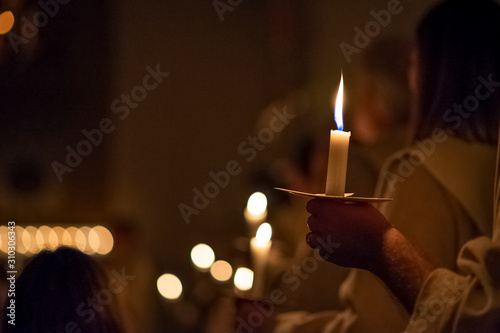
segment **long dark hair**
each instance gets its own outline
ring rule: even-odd
[[[418,80],[418,112],[416,112],[416,124],[415,139],[422,139],[431,135],[434,129],[439,128],[451,131],[456,137],[469,141],[477,141],[492,144],[497,143],[500,102],[500,92],[494,92],[487,98],[476,103],[474,97],[476,90],[482,83],[479,78],[500,82],[500,6],[492,0],[447,0],[432,9],[420,22],[417,32],[418,63],[419,67]],[[460,106],[468,98],[470,112],[463,106],[465,116],[453,111],[454,105]],[[489,91],[484,87],[480,91],[483,96]]]
[[[31,260],[17,280],[15,301],[16,307],[16,317],[15,326],[8,324],[4,314],[3,332],[21,332],[25,333],[38,332],[66,332],[68,328],[72,331],[99,333],[120,333],[124,331],[118,323],[117,312],[113,307],[114,303],[104,304],[99,304],[97,311],[87,304],[89,299],[96,299],[96,295],[107,287],[105,271],[93,258],[75,249],[60,247],[55,252],[43,251]],[[83,312],[93,311],[94,317],[83,316],[77,312],[78,308]]]

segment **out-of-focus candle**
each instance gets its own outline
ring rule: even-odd
[[[249,269],[245,267],[241,267],[236,270],[234,277],[234,284],[237,289],[237,290],[246,291],[250,290],[252,287],[253,282],[254,278],[254,272]]]
[[[342,109],[343,105],[343,75],[342,75],[336,100],[335,107],[335,120],[338,130],[331,130],[330,137],[329,153],[326,186],[325,192],[327,195],[344,196],[345,192],[346,175],[347,171],[348,151],[351,132],[344,132]]]
[[[264,293],[265,283],[265,271],[269,254],[271,247],[272,243],[271,239],[272,233],[272,229],[269,223],[263,223],[258,229],[255,237],[251,238],[251,251],[253,260],[254,272],[254,280],[252,293],[255,298],[262,298]]]
[[[244,212],[244,216],[248,226],[249,235],[254,235],[258,227],[267,217],[267,198],[264,193],[258,192],[254,192],[249,198]]]

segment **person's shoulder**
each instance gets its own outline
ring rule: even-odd
[[[414,146],[411,146],[400,150],[393,154],[385,161],[383,166],[379,175],[378,187],[378,192],[394,192],[398,186],[398,184],[402,184],[415,181],[416,183],[426,182],[425,179],[432,178],[431,176],[423,166],[425,162],[425,155]]]
[[[399,182],[411,178],[435,178],[441,180],[447,178],[450,171],[456,176],[468,174],[472,172],[478,174],[487,167],[491,169],[495,164],[496,148],[489,145],[476,142],[468,142],[449,135],[437,138],[431,137],[420,141],[416,141],[413,145],[402,149],[391,155],[384,163],[380,174],[381,178],[398,180]],[[490,169],[486,174],[492,173]]]

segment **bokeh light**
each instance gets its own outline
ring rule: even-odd
[[[77,244],[77,248],[81,251],[87,254],[91,255],[96,253],[99,248],[100,242],[97,233],[93,232],[91,227],[85,226],[79,228],[79,230],[75,236],[78,240],[74,239]]]
[[[27,226],[23,235],[23,239],[22,240],[24,245],[29,253],[34,254],[39,253],[40,249],[37,242],[36,241],[36,237],[38,229],[32,226]]]
[[[62,239],[61,245],[66,246],[72,247],[76,247],[75,240],[78,229],[75,227],[68,227],[70,228],[66,228],[63,234]]]
[[[212,276],[215,280],[223,282],[223,281],[227,281],[231,278],[233,270],[230,264],[227,262],[223,260],[219,260],[215,262],[214,262],[210,269],[210,272]]]
[[[215,257],[214,252],[211,247],[205,244],[199,244],[192,248],[191,255],[191,259],[195,266],[201,269],[205,270],[209,268],[214,263]]]
[[[20,226],[16,226],[15,230],[16,238],[16,252],[21,254],[25,254],[27,251],[27,250],[22,241],[24,233],[24,228]]]
[[[28,226],[25,228],[21,226],[15,226],[16,238],[16,253],[30,256],[44,250],[54,250],[62,246],[72,247],[90,255],[97,253],[103,255],[107,254],[112,250],[114,243],[113,237],[110,231],[106,228],[102,226],[98,226],[91,228],[86,226],[79,228],[72,226],[65,228],[58,226],[52,228],[48,226],[41,226],[37,228],[33,226]],[[8,232],[10,231],[7,226],[0,226],[0,251],[8,253]]]
[[[157,283],[157,288],[160,294],[165,298],[169,300],[175,300],[179,298],[182,293],[183,288],[181,282],[178,277],[172,274],[164,274],[158,278]]]
[[[236,270],[236,272],[234,276],[234,284],[236,288],[242,291],[247,291],[251,289],[253,284],[254,275],[253,271],[245,267],[241,267]]]
[[[103,255],[108,254],[112,249],[114,244],[114,240],[112,235],[110,231],[106,228],[102,226],[97,226],[92,228],[88,235],[90,247],[97,253]]]
[[[0,226],[0,231],[1,243],[0,250],[7,254],[8,251],[8,232],[10,231],[7,226]]]
[[[0,14],[0,35],[5,34],[7,34],[12,28],[15,22],[15,18],[12,12],[10,11],[6,11]]]
[[[65,230],[65,229],[59,226],[57,226],[53,228],[52,229],[55,234],[57,238],[55,246],[50,245],[52,246],[51,247],[55,248],[59,247],[63,245],[63,237]]]

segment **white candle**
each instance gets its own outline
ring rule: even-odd
[[[271,239],[272,233],[272,229],[269,223],[263,223],[258,229],[255,237],[251,238],[251,252],[253,261],[254,271],[254,280],[252,290],[254,297],[259,299],[263,298],[264,294],[265,284],[265,271],[267,264],[267,262],[272,243]]]
[[[267,217],[267,198],[263,193],[259,192],[255,192],[248,198],[247,206],[244,211],[244,216],[248,226],[249,235],[254,235],[256,232],[259,225],[264,222]]]
[[[343,131],[343,117],[342,113],[343,95],[343,75],[342,75],[336,100],[335,109],[335,120],[338,130],[332,130],[330,134],[330,140],[328,164],[325,194],[329,195],[340,196],[344,196],[345,192],[345,188],[347,168],[349,142],[351,133]]]

